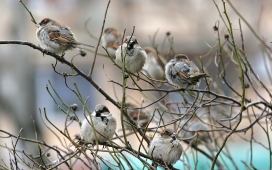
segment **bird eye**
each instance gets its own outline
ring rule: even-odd
[[[38,24],[40,25],[44,25],[48,23],[49,21],[49,19],[47,18],[45,19],[44,19]]]
[[[43,20],[38,24],[43,25],[44,25],[44,20]]]

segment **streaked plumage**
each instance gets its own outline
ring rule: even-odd
[[[179,54],[174,57],[174,58],[167,63],[165,67],[165,72],[166,78],[170,84],[174,85],[180,88],[193,89],[199,86],[199,82],[201,78],[207,77],[209,76],[205,73],[200,73],[198,68],[193,62],[189,60],[187,56],[183,54]]]

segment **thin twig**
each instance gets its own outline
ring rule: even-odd
[[[95,65],[97,55],[98,49],[100,45],[101,38],[103,34],[104,30],[104,27],[105,23],[108,10],[111,0],[109,0],[107,5],[104,17],[102,26],[101,30],[100,35],[97,46],[96,47],[93,61],[90,71],[88,75],[88,77],[92,77],[93,70]]]

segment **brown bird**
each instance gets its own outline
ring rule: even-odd
[[[115,58],[115,55],[116,51],[118,48],[122,43],[122,36],[121,34],[117,29],[113,28],[108,28],[104,30],[104,33],[101,39],[101,42],[102,46],[106,48],[110,56]]]
[[[164,62],[166,62],[163,57],[164,56],[159,55],[157,56],[156,50],[150,47],[145,47],[144,50],[146,51],[147,55],[147,59],[145,64],[143,68],[144,72],[147,76],[151,76],[149,77],[156,80],[163,80],[165,76],[164,71]],[[160,60],[162,61],[159,61]]]
[[[127,103],[126,106],[128,115],[135,121],[136,125],[137,125],[142,128],[145,128],[151,118],[150,114],[147,112],[143,110],[135,109],[136,107],[137,109],[137,106],[131,103]],[[124,125],[125,125],[127,129],[132,130],[132,129],[131,125],[125,122]],[[125,117],[124,116],[124,120],[128,122],[127,118]]]
[[[163,165],[164,163],[170,167],[179,160],[181,156],[183,151],[182,146],[178,139],[176,138],[176,134],[174,133],[172,129],[164,129],[160,134],[160,135],[156,137],[151,141],[148,153],[148,155],[152,158],[156,160],[159,160]]]
[[[199,86],[199,82],[201,78],[208,77],[210,77],[205,73],[201,73],[199,72],[199,68],[191,61],[188,58],[185,54],[177,54],[174,58],[167,63],[165,67],[165,72],[166,78],[170,84],[174,85],[180,88],[192,89]]]
[[[62,25],[55,21],[51,19],[47,18],[44,18],[40,23],[35,25],[39,28],[36,32],[36,36],[39,41],[40,39],[40,41],[42,45],[47,51],[64,56],[65,52],[65,51],[70,50],[77,49],[79,50],[81,55],[84,56],[87,54],[78,46],[84,45],[82,46],[86,46],[93,47],[93,46],[87,44],[81,43],[77,41],[74,34],[70,29],[69,27]]]

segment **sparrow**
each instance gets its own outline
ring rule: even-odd
[[[167,63],[165,67],[165,72],[166,78],[170,84],[171,84],[180,88],[191,89],[193,89],[199,86],[199,83],[200,79],[206,77],[210,77],[205,73],[201,73],[199,72],[199,68],[191,61],[188,58],[185,54],[177,54],[174,58]]]
[[[122,43],[122,36],[121,34],[117,29],[113,28],[108,28],[104,30],[104,33],[101,39],[101,42],[102,46],[106,48],[110,56],[116,58],[115,55],[116,51],[118,48]]]
[[[81,43],[77,41],[73,32],[71,31],[69,27],[62,25],[57,22],[53,20],[48,18],[44,18],[40,23],[36,24],[38,28],[36,32],[36,36],[39,41],[40,39],[40,41],[42,45],[47,51],[57,54],[61,54],[63,58],[65,51],[69,50],[78,49],[80,52],[81,56],[85,56],[87,54],[78,46],[82,45],[85,46],[94,47],[92,46],[87,44]]]
[[[212,142],[211,136],[210,136],[209,132],[202,132],[198,130],[208,130],[208,126],[200,121],[196,117],[192,117],[188,122],[189,117],[187,115],[180,123],[180,128],[182,128],[178,136],[184,139],[185,138],[192,138],[186,141],[188,141],[194,145],[197,145],[201,143],[208,143]]]
[[[161,135],[156,137],[151,141],[150,146],[148,152],[148,154],[151,158],[156,160],[161,161],[161,164],[164,164],[164,162],[170,167],[179,160],[181,156],[183,151],[182,146],[178,139],[176,138],[176,134],[174,133],[172,129],[165,129],[159,134]]]
[[[145,47],[144,49],[147,54],[147,59],[145,64],[143,68],[145,71],[144,73],[151,78],[157,80],[163,80],[165,76],[164,74],[164,70],[162,65],[164,61],[164,58],[156,53],[155,49],[154,49],[150,47]],[[163,60],[160,63],[159,60]],[[159,56],[159,59],[158,58]]]
[[[115,117],[112,115],[107,107],[101,104],[97,105],[96,104],[95,110],[92,114],[90,120],[90,116],[87,116],[87,120],[86,118],[82,121],[81,130],[81,134],[85,142],[95,143],[96,139],[99,143],[103,143],[112,138],[115,132],[117,124],[116,121]],[[96,136],[93,128],[93,127],[96,129]],[[91,125],[93,122],[93,126]]]
[[[131,103],[126,103],[127,112],[130,117],[135,121],[136,125],[137,125],[142,128],[145,128],[150,120],[151,118],[150,114],[144,111],[143,110],[135,109],[137,106]],[[125,122],[124,123],[125,127],[130,130],[132,130],[132,129],[131,125]],[[124,115],[124,120],[128,122],[127,118]],[[139,120],[138,122],[138,118],[139,116]]]
[[[137,41],[136,37],[132,36],[126,36],[128,37],[124,38],[123,43],[121,46],[119,46],[116,52],[116,63],[121,67],[123,67],[123,61],[125,58],[125,66],[126,70],[132,73],[138,73],[143,67],[145,63],[147,56],[146,52],[141,48]]]

